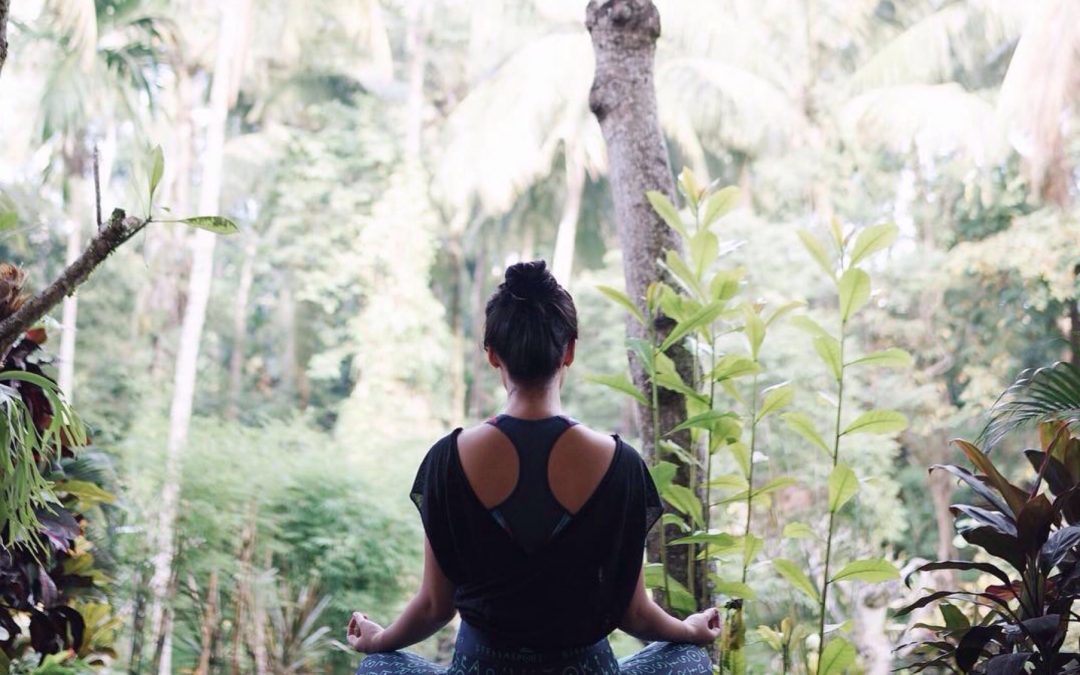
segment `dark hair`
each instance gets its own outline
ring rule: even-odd
[[[571,295],[560,286],[548,270],[544,260],[517,263],[507,268],[504,281],[486,303],[486,321],[483,346],[494,350],[515,382],[526,384],[539,384],[547,381],[558,371],[567,346],[578,337],[576,309]]]

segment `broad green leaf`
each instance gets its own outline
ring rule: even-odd
[[[596,285],[597,290],[607,297],[620,305],[624,308],[637,320],[640,325],[646,325],[646,319],[641,311],[626,294],[619,290],[609,286],[603,285]]]
[[[855,662],[856,650],[854,646],[844,638],[835,637],[826,644],[821,654],[819,667],[817,671],[818,675],[841,675]]]
[[[745,502],[748,498],[753,499],[770,494],[778,490],[788,487],[797,483],[793,478],[787,477],[781,477],[772,480],[751,490],[747,489],[718,501],[713,505],[721,505],[739,502]]]
[[[658,492],[666,488],[673,480],[677,472],[677,466],[673,463],[665,461],[659,461],[649,469],[650,473]]]
[[[700,401],[707,401],[700,392],[686,385],[677,371],[673,361],[666,354],[658,353],[655,360],[655,379],[658,386],[680,393],[690,398],[694,398]]]
[[[806,230],[799,230],[798,235],[806,249],[821,268],[830,278],[835,278],[835,273],[833,269],[834,264],[823,243],[810,232]]]
[[[748,534],[740,538],[743,551],[743,563],[747,566],[751,564],[763,547],[764,543],[763,539],[752,534]]]
[[[662,564],[658,563],[649,563],[645,565],[644,574],[646,587],[650,588],[670,591],[670,606],[685,612],[692,612],[696,610],[694,598],[685,587],[677,580],[664,572]]]
[[[791,584],[795,588],[815,602],[819,601],[819,591],[803,570],[795,562],[784,559],[774,559],[772,563],[777,572]]]
[[[697,209],[703,192],[694,173],[688,167],[684,167],[678,177],[677,184],[680,191],[687,200],[692,209]]]
[[[745,443],[740,442],[736,442],[729,445],[728,447],[744,476],[748,476],[751,460],[749,450]]]
[[[852,250],[850,264],[854,266],[871,255],[887,248],[895,242],[899,234],[899,230],[896,225],[890,223],[867,227],[859,233]]]
[[[788,427],[797,433],[831,458],[832,451],[821,436],[817,431],[812,420],[807,414],[800,412],[790,412],[782,414],[781,418],[787,423]]]
[[[937,606],[943,617],[946,627],[950,629],[961,629],[970,627],[970,621],[966,615],[956,606],[949,603],[943,603]]]
[[[61,493],[67,493],[79,499],[84,504],[90,505],[102,503],[113,504],[116,500],[116,496],[97,485],[88,481],[68,480],[56,482],[54,487],[55,491]]]
[[[181,222],[197,228],[204,229],[222,235],[231,235],[239,232],[239,228],[229,219],[219,216],[198,216],[181,219]]]
[[[680,515],[676,513],[669,512],[664,514],[661,518],[660,521],[663,526],[671,525],[676,527],[680,532],[689,533],[691,530],[690,526],[686,523]]]
[[[842,377],[842,368],[843,368],[840,342],[831,336],[824,335],[815,338],[813,341],[813,346],[835,380],[839,382]]]
[[[870,296],[871,284],[869,275],[864,271],[858,268],[849,268],[841,277],[837,285],[838,289],[841,319],[845,323],[861,308],[866,304]]]
[[[743,270],[739,270],[723,271],[716,273],[710,282],[709,286],[710,296],[713,300],[720,301],[726,301],[731,299],[737,294],[743,275]]]
[[[655,363],[655,351],[654,347],[649,341],[638,338],[628,338],[626,342],[629,350],[638,356],[650,378],[654,376],[656,368]]]
[[[733,422],[737,423],[739,418],[736,414],[727,411],[709,410],[694,416],[681,423],[669,431],[664,435],[671,435],[690,428],[697,428],[711,430],[715,430],[728,423]]]
[[[672,346],[692,332],[709,326],[724,310],[723,304],[718,302],[711,302],[684,321],[680,321],[661,344],[659,350],[664,353]]]
[[[678,282],[692,295],[698,298],[702,298],[704,294],[700,285],[699,281],[685,259],[676,251],[669,250],[665,253],[664,264]]]
[[[812,528],[808,524],[797,522],[790,522],[783,527],[782,534],[782,538],[792,538],[796,539],[803,538],[813,538],[816,536]]]
[[[831,582],[850,580],[861,581],[871,583],[878,583],[899,578],[899,573],[893,564],[883,559],[869,559],[850,562],[832,577]]]
[[[673,455],[679,459],[682,464],[688,465],[703,466],[700,460],[677,443],[667,439],[662,439],[659,444],[659,448],[661,452],[661,456]]]
[[[775,310],[774,310],[765,321],[766,328],[770,326],[784,316],[793,311],[805,305],[802,301],[793,301],[780,306]]]
[[[714,591],[718,594],[734,598],[740,598],[750,600],[754,599],[756,595],[755,591],[745,583],[734,581],[722,581],[718,580],[714,582]]]
[[[912,366],[913,362],[912,356],[907,352],[898,348],[892,348],[880,351],[873,352],[849,362],[847,365],[863,365],[894,368],[908,368]]]
[[[807,333],[816,337],[831,337],[831,335],[817,322],[805,315],[801,315],[792,318],[789,322],[789,324]]]
[[[774,412],[790,405],[794,397],[794,387],[788,383],[783,383],[765,389],[762,393],[764,394],[762,404],[757,413],[756,420],[760,421],[770,414]]]
[[[727,186],[709,196],[706,201],[702,223],[703,227],[708,228],[718,219],[727,213],[736,206],[740,197],[740,192],[738,188],[734,186]]]
[[[689,238],[687,231],[678,210],[666,195],[657,191],[647,191],[646,196],[656,213],[673,229],[681,236],[685,239]]]
[[[10,229],[14,227],[18,224],[19,218],[18,213],[13,210],[7,211],[0,212],[0,231]]]
[[[688,536],[679,538],[668,542],[671,545],[707,544],[711,547],[715,547],[720,550],[731,549],[738,545],[737,540],[731,535],[724,533],[716,533],[696,532]]]
[[[857,434],[892,434],[905,430],[908,425],[908,420],[903,414],[890,410],[872,410],[860,415],[843,430],[842,435]]]
[[[715,476],[706,484],[712,489],[738,490],[743,491],[747,490],[749,486],[746,477],[738,474],[724,474],[719,476]]]
[[[743,305],[744,323],[744,330],[752,357],[755,362],[757,361],[766,332],[766,326],[764,322],[751,305],[747,304]]]
[[[164,173],[164,158],[162,149],[160,144],[153,149],[151,157],[151,171],[149,181],[149,200],[152,205],[154,195]]]
[[[760,366],[751,359],[740,355],[726,355],[719,360],[713,370],[709,375],[709,379],[716,382],[755,374],[761,371]]]
[[[627,395],[633,398],[643,405],[648,405],[649,402],[645,396],[634,384],[626,374],[604,375],[591,374],[585,377],[586,381],[605,386]]]
[[[681,513],[690,517],[693,523],[699,527],[703,525],[703,511],[701,502],[693,491],[682,485],[671,483],[660,494],[669,504]]]
[[[706,269],[717,259],[719,251],[719,242],[717,236],[712,232],[706,229],[702,229],[690,238],[688,245],[690,256],[696,273],[699,278],[704,275]]]
[[[830,230],[837,249],[841,250],[843,249],[847,239],[843,233],[843,227],[838,218],[834,217],[830,221]]]
[[[828,503],[830,512],[836,513],[858,492],[858,480],[853,470],[845,464],[840,463],[835,466],[828,480]]]

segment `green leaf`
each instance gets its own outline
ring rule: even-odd
[[[718,580],[714,582],[714,591],[718,594],[734,598],[740,598],[750,600],[754,599],[756,595],[755,591],[745,583],[734,581],[722,581]]]
[[[725,474],[713,477],[707,484],[710,489],[721,489],[746,491],[749,487],[746,477],[741,475],[732,473],[733,474]]]
[[[658,386],[680,393],[690,398],[707,403],[707,399],[698,391],[686,385],[677,371],[671,358],[662,353],[657,353],[655,361],[655,379]]]
[[[739,545],[734,537],[725,533],[716,533],[696,532],[696,533],[670,541],[668,545],[707,544],[718,549],[731,549]]]
[[[656,191],[647,191],[646,196],[656,213],[673,229],[685,239],[689,239],[688,233],[683,223],[679,212],[669,198],[663,193]]]
[[[713,300],[724,301],[729,300],[737,294],[741,282],[746,272],[741,268],[733,270],[718,271],[713,277],[709,284],[710,295]]]
[[[805,303],[801,301],[792,301],[782,305],[772,312],[765,321],[766,328],[770,326],[784,316],[796,309],[803,307]]]
[[[905,430],[908,425],[908,420],[904,415],[896,411],[888,410],[872,410],[860,415],[843,430],[842,435],[857,434],[892,434]]]
[[[790,405],[794,397],[794,388],[788,383],[784,383],[767,388],[763,391],[764,397],[760,408],[757,413],[756,421],[760,421],[770,414],[774,412]]]
[[[669,250],[665,253],[664,264],[674,277],[692,296],[699,298],[703,298],[704,294],[698,279],[685,260],[677,251]]]
[[[833,269],[834,264],[824,245],[810,232],[806,230],[799,230],[798,235],[806,249],[821,268],[831,279],[835,278],[835,273]]]
[[[812,600],[816,602],[819,601],[819,593],[816,587],[806,574],[795,562],[784,559],[774,559],[772,563],[777,572],[791,584],[796,589],[803,593]]]
[[[899,578],[899,573],[893,564],[883,559],[866,559],[849,563],[833,576],[831,581],[835,582],[849,580],[862,581],[870,583],[879,583]]]
[[[69,480],[56,482],[55,491],[59,493],[67,493],[77,498],[84,504],[90,505],[102,503],[113,504],[116,500],[116,496],[93,483],[85,481]]]
[[[745,566],[749,566],[763,547],[764,543],[763,539],[752,534],[748,534],[740,538],[743,550],[743,562]]]
[[[766,324],[754,309],[748,304],[743,305],[744,323],[744,330],[752,357],[755,362],[757,361],[761,346],[766,334]]]
[[[0,231],[11,229],[17,225],[19,220],[19,216],[17,212],[13,210],[9,211],[0,212]]]
[[[740,192],[738,188],[734,186],[727,186],[709,196],[706,200],[702,226],[706,228],[710,227],[714,222],[734,208],[737,204],[740,197]]]
[[[194,227],[207,230],[222,235],[231,235],[239,232],[239,228],[229,219],[219,216],[196,216],[182,219],[179,221]]]
[[[838,675],[843,673],[854,663],[856,656],[856,648],[844,638],[836,637],[826,644],[821,654],[820,665],[817,671],[818,675]]]
[[[677,465],[671,462],[663,461],[658,461],[655,465],[650,468],[650,474],[659,492],[666,488],[673,480],[677,472]]]
[[[860,232],[856,240],[851,256],[851,266],[856,265],[864,259],[875,253],[885,249],[892,245],[897,239],[899,231],[896,225],[890,223],[867,227]]]
[[[149,181],[149,200],[152,205],[154,195],[164,173],[164,158],[162,149],[160,144],[153,149],[151,157],[151,171]]]
[[[962,629],[971,627],[970,621],[966,615],[956,606],[949,603],[943,603],[937,606],[945,621],[946,628],[953,629]]]
[[[688,245],[689,253],[698,277],[703,276],[707,268],[717,259],[719,251],[719,242],[717,236],[707,229],[702,229],[690,238]]]
[[[830,512],[836,513],[858,492],[858,480],[853,470],[845,464],[840,463],[836,465],[832,471],[828,480],[828,503]]]
[[[839,382],[842,377],[842,370],[843,366],[842,362],[840,342],[831,336],[823,335],[813,339],[813,345],[816,351],[829,370],[835,380]]]
[[[694,524],[700,527],[704,525],[702,504],[694,492],[685,486],[674,483],[670,483],[660,494],[674,508],[685,515],[689,516]]]
[[[838,289],[841,318],[844,323],[869,301],[871,283],[869,275],[863,270],[856,268],[852,268],[843,273],[838,283]]]
[[[643,405],[648,405],[649,403],[645,396],[634,384],[626,374],[603,375],[593,374],[585,377],[586,381],[605,386],[630,396]]]
[[[698,183],[695,175],[689,167],[684,167],[678,176],[677,183],[679,190],[687,200],[692,208],[696,210],[703,192]]]
[[[816,337],[832,337],[820,324],[804,315],[800,315],[792,318],[789,322],[789,324],[807,333]]]
[[[609,286],[603,285],[596,285],[597,290],[607,297],[620,305],[624,308],[643,326],[647,324],[645,317],[641,311],[626,294],[619,290]]]
[[[749,476],[749,471],[751,460],[749,450],[745,443],[737,442],[729,445],[728,447],[744,476]]]
[[[894,368],[908,368],[912,366],[913,362],[912,356],[907,352],[898,348],[890,348],[865,355],[850,362],[846,365],[863,365]]]
[[[665,574],[662,564],[658,563],[650,563],[645,565],[644,574],[646,588],[661,589],[667,588],[670,592],[669,600],[672,607],[684,612],[693,612],[696,608],[696,604],[692,594],[677,579]]]
[[[680,321],[661,344],[659,350],[664,352],[692,332],[710,325],[725,309],[723,304],[718,302],[710,302],[684,321]]]
[[[786,423],[788,427],[797,433],[831,458],[832,451],[821,436],[817,431],[812,420],[807,414],[800,412],[784,413],[781,417]]]
[[[732,379],[755,374],[761,371],[760,366],[751,359],[740,355],[726,355],[719,360],[713,370],[709,375],[709,379],[715,382],[720,382],[725,380]]]
[[[739,418],[736,414],[728,411],[710,410],[694,416],[678,425],[665,434],[665,436],[677,433],[684,430],[692,428],[697,428],[711,430],[715,431],[727,425],[733,421],[737,423]]]
[[[680,532],[689,533],[691,530],[690,526],[678,514],[669,512],[662,515],[660,521],[663,526],[671,525],[677,528]]]
[[[783,527],[782,534],[782,538],[791,538],[795,539],[806,538],[815,538],[815,534],[812,528],[808,524],[797,522],[790,522]]]

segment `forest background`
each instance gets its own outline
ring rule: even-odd
[[[115,496],[89,531],[113,612],[102,623],[102,651],[117,672],[349,672],[358,658],[334,646],[352,609],[389,622],[419,581],[421,530],[407,493],[421,456],[438,436],[499,411],[502,389],[480,350],[484,303],[511,262],[543,257],[577,301],[583,331],[563,404],[574,417],[642,445],[633,402],[604,385],[627,370],[626,313],[602,288],[625,286],[604,141],[588,102],[594,61],[581,3],[573,0],[189,0],[24,0],[11,7],[10,52],[0,83],[0,259],[20,264],[37,289],[73,260],[95,229],[95,165],[104,206],[150,213],[148,182],[163,158],[155,214],[222,214],[240,228],[229,238],[167,222],[148,228],[115,255],[47,323],[59,386],[88,425],[103,482]],[[927,466],[957,459],[949,438],[977,436],[996,398],[1024,368],[1080,359],[1077,100],[1080,89],[1080,5],[1074,1],[661,0],[655,90],[672,166],[692,169],[700,183],[738,186],[738,201],[712,226],[722,243],[714,269],[745,270],[739,293],[761,308],[800,303],[811,315],[835,306],[834,290],[798,233],[895,223],[896,243],[870,260],[874,292],[848,334],[860,351],[899,346],[914,357],[901,368],[858,376],[849,396],[903,413],[908,427],[852,445],[850,462],[864,488],[837,536],[909,570],[916,561],[966,555],[948,508],[957,486]],[[825,527],[814,506],[830,475],[818,452],[776,416],[758,429],[768,475],[790,476],[757,505],[757,535],[800,552],[809,572],[819,566],[804,533]],[[910,621],[891,614],[907,593],[899,583],[886,588],[856,585],[835,599],[835,614],[852,617],[860,667],[874,673],[891,667]],[[805,331],[780,321],[760,358],[770,384],[791,383],[791,405],[808,411],[827,403],[825,372]],[[752,627],[811,610],[769,570],[770,543],[748,581],[764,599],[747,614]],[[750,672],[776,668],[764,635],[749,632]],[[711,516],[722,524],[747,518],[737,501],[716,504]],[[445,656],[453,638],[450,629],[420,646],[421,653]],[[634,650],[633,639],[615,636],[620,654]],[[733,460],[707,454],[721,474]]]

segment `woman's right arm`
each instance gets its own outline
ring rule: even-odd
[[[706,644],[718,639],[721,631],[719,613],[715,607],[693,615],[684,620],[680,620],[670,615],[652,599],[645,586],[643,568],[629,605],[620,623],[619,628],[632,636],[645,641],[662,641],[683,643]]]

